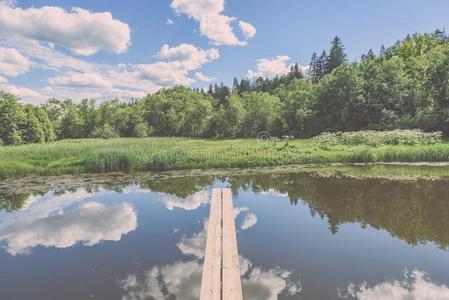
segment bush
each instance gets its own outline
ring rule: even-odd
[[[350,146],[365,145],[369,146],[392,145],[430,145],[439,143],[443,141],[442,132],[435,132],[427,133],[420,130],[394,130],[392,131],[369,131],[347,132],[323,133],[313,138],[314,142],[323,145],[346,145]]]
[[[114,138],[118,137],[118,134],[114,131],[113,127],[108,124],[106,124],[93,130],[92,135],[93,138],[98,138],[107,139]]]

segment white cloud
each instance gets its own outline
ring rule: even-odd
[[[366,282],[360,285],[350,284],[347,290],[349,296],[362,300],[404,300],[409,299],[432,300],[445,300],[449,299],[449,288],[445,285],[439,285],[431,282],[425,273],[415,270],[414,272],[405,272],[405,280],[400,281],[386,282],[380,283],[372,287],[368,286]],[[347,297],[347,295],[339,295],[342,297]]]
[[[257,220],[258,220],[256,215],[252,213],[250,213],[246,215],[240,227],[242,230],[246,230],[254,226],[257,222]]]
[[[4,44],[9,45],[17,49],[32,60],[32,67],[40,69],[49,70],[58,72],[59,71],[69,69],[84,72],[93,72],[97,67],[93,64],[66,54],[61,53],[48,45],[42,45],[41,43],[27,39],[16,37],[4,36],[0,37],[0,42]]]
[[[234,207],[234,217],[237,218],[241,213],[249,210],[249,208],[247,207]]]
[[[185,198],[180,198],[172,196],[167,197],[159,201],[164,205],[165,205],[167,209],[172,210],[175,208],[180,208],[186,210],[194,210],[208,203],[209,203],[209,194],[205,191],[201,191]]]
[[[195,74],[195,78],[200,81],[205,82],[210,82],[216,80],[216,78],[212,77],[209,76],[201,72],[196,72]]]
[[[29,70],[30,66],[30,62],[28,58],[22,55],[20,52],[13,48],[8,48],[0,47],[0,76],[7,77],[14,77],[25,73]]]
[[[124,300],[141,300],[150,299],[161,300],[173,298],[187,300],[196,300],[199,298],[203,265],[196,260],[192,261],[178,262],[161,267],[156,266],[143,274],[142,279],[140,279],[134,274],[130,274],[125,279],[118,281],[126,294],[121,298]]]
[[[184,255],[190,255],[194,256],[198,258],[203,258],[204,256],[204,250],[206,243],[207,238],[206,237],[206,231],[202,231],[198,233],[195,233],[192,237],[188,238],[183,238],[177,245],[177,246]]]
[[[34,43],[27,42],[21,45],[17,40],[8,40],[8,43],[16,45],[24,52],[33,58],[33,65],[37,68],[49,69],[57,74],[48,80],[49,86],[31,94],[30,90],[26,93],[22,91],[19,96],[26,94],[35,97],[23,99],[28,102],[41,103],[52,97],[65,98],[70,98],[76,101],[85,98],[103,100],[117,97],[123,100],[142,97],[151,92],[155,92],[162,87],[169,87],[177,85],[183,85],[187,86],[195,82],[196,76],[192,78],[189,74],[193,71],[201,68],[203,64],[219,58],[219,51],[215,48],[204,50],[184,43],[176,47],[164,45],[156,56],[160,61],[154,63],[134,65],[130,64],[120,64],[116,66],[91,63],[65,55],[53,49]],[[19,92],[18,88],[8,87],[12,91]]]
[[[256,34],[256,28],[251,24],[247,22],[243,21],[239,21],[238,25],[246,38],[251,38],[255,36]]]
[[[134,66],[136,76],[141,79],[150,81],[160,86],[167,87],[178,85],[184,85],[188,86],[196,81],[189,77],[189,72],[201,68],[203,64],[219,58],[219,51],[215,48],[204,50],[188,44],[182,44],[176,47],[171,47],[168,45],[163,45],[156,57],[161,60],[165,60],[149,64],[142,64]]]
[[[172,0],[171,7],[179,14],[183,13],[199,22],[201,34],[207,37],[216,45],[223,45],[242,46],[246,45],[246,41],[240,41],[233,31],[231,24],[237,18],[228,16],[222,14],[224,10],[224,0]],[[249,25],[251,24],[244,22]],[[250,37],[245,35],[247,38]]]
[[[175,23],[172,19],[168,18],[166,22],[166,25],[174,25]]]
[[[20,87],[15,85],[9,84],[7,84],[5,79],[4,83],[0,83],[0,90],[2,90],[6,92],[17,96],[20,98],[25,100],[30,99],[41,98],[42,96],[39,92],[35,91],[35,90],[24,87]]]
[[[292,272],[279,268],[273,268],[266,270],[259,267],[254,267],[250,261],[240,255],[240,268],[242,279],[242,288],[245,296],[245,300],[276,300],[281,293],[286,292],[289,296],[294,296],[298,294],[303,290],[300,282],[294,282],[290,277]]]
[[[177,246],[183,254],[187,256],[192,255],[201,260],[204,256],[204,252],[206,244],[207,239],[207,235],[208,219],[205,219],[203,225],[203,230],[193,234],[191,237],[187,237],[183,236],[181,240],[177,245]]]
[[[106,12],[96,13],[76,7],[68,11],[59,7],[49,6],[38,8],[33,7],[25,9],[4,2],[0,2],[0,29],[3,33],[18,36],[37,41],[57,44],[79,55],[91,55],[103,50],[115,53],[121,53],[127,50],[130,44],[130,30],[127,24],[113,18],[110,12]]]
[[[178,85],[183,85],[187,86],[195,82],[193,79],[188,77],[188,71],[182,63],[175,61],[177,62],[159,62],[151,64],[144,64],[136,65],[135,69],[137,76],[141,79],[150,81],[160,86],[168,87]]]
[[[129,204],[125,203],[113,205],[109,207],[97,202],[90,202],[84,204],[73,210],[68,212],[61,211],[56,214],[50,214],[44,217],[37,217],[19,218],[5,223],[0,226],[0,240],[4,240],[6,244],[5,249],[10,255],[25,254],[30,252],[32,248],[40,245],[46,247],[66,248],[74,245],[79,242],[87,246],[92,246],[105,240],[112,241],[119,241],[122,236],[136,229],[137,225],[137,219],[135,209]]]
[[[51,78],[48,80],[49,84],[56,86],[72,88],[111,88],[112,86],[111,82],[108,81],[98,74],[94,73],[76,73],[72,72],[70,73]]]
[[[198,260],[183,262],[177,262],[162,267],[156,266],[149,270],[139,277],[135,274],[130,274],[124,279],[119,281],[120,285],[125,292],[122,300],[139,300],[150,299],[161,300],[173,298],[187,300],[198,299],[200,293],[201,281],[203,266]],[[290,280],[291,272],[278,268],[274,268],[266,270],[257,267],[253,267],[250,261],[244,257],[240,257],[240,261],[242,278],[242,288],[245,300],[276,300],[281,293],[285,292],[291,296],[295,296],[301,292],[301,283]]]
[[[219,51],[217,48],[213,48],[206,50],[201,49],[189,44],[180,44],[179,46],[173,47],[166,44],[161,47],[161,48],[156,57],[162,60],[172,61],[176,61],[181,63],[187,69],[195,69],[200,67],[208,61],[215,60],[219,58]]]
[[[13,3],[6,4],[0,0],[0,17],[7,12],[17,16],[20,21],[26,16],[30,18],[24,23],[13,24],[9,15],[0,21],[0,47],[5,54],[8,48],[8,59],[0,60],[0,89],[16,94],[25,102],[37,104],[42,103],[53,97],[62,99],[69,98],[76,102],[84,98],[89,98],[101,101],[117,98],[127,101],[133,98],[139,98],[163,88],[178,85],[188,86],[197,81],[213,79],[198,71],[206,63],[219,58],[219,52],[217,48],[203,49],[187,44],[175,46],[164,45],[156,55],[157,60],[153,63],[112,65],[108,64],[91,62],[73,56],[54,46],[59,45],[67,48],[74,52],[96,52],[103,50],[117,53],[125,50],[129,41],[122,43],[122,48],[113,46],[114,37],[120,30],[119,22],[107,13],[93,13],[78,9],[67,11],[57,7],[49,8],[19,8]],[[21,87],[8,84],[8,77],[21,74],[30,68],[52,74],[50,78],[45,74],[48,85],[37,88]],[[53,40],[34,36],[34,29],[24,30],[25,23],[34,28],[39,28],[43,35],[50,35]],[[86,26],[76,26],[79,19],[92,27],[86,36],[78,31]],[[47,16],[51,16],[45,24],[39,24],[38,16]],[[94,35],[104,31],[107,27],[107,33],[103,34],[105,40]],[[45,27],[53,26],[58,19],[62,24],[50,29]],[[66,29],[67,22],[72,24],[75,29]],[[17,30],[5,27],[15,25]],[[129,30],[127,24],[123,24]]]
[[[267,190],[259,193],[262,195],[272,195],[278,197],[288,197],[288,193],[282,193],[275,189],[273,189],[271,188]]]
[[[261,77],[270,79],[276,76],[284,75],[288,73],[290,69],[291,64],[286,63],[291,59],[289,57],[284,55],[285,56],[277,56],[273,58],[265,58],[257,60],[257,62],[255,70],[248,70],[247,75],[248,78],[252,79]]]
[[[122,299],[127,300],[137,300],[152,299],[161,300],[174,298],[188,300],[198,299],[200,293],[201,281],[203,266],[200,261],[204,256],[204,252],[207,236],[207,228],[208,220],[205,218],[202,230],[194,234],[190,238],[183,237],[177,246],[185,256],[192,255],[196,258],[192,261],[180,262],[176,262],[162,267],[156,266],[139,276],[135,274],[130,274],[120,281],[120,286],[124,289],[125,293]],[[264,269],[253,266],[249,260],[243,257],[239,257],[240,265],[240,271],[242,278],[242,287],[245,300],[275,300],[282,293],[294,296],[301,292],[301,283],[291,279],[291,272],[277,267],[276,268]],[[249,210],[245,207],[235,207],[234,211],[236,216],[241,213]]]

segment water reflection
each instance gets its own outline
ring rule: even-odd
[[[188,196],[184,198],[179,197],[172,195],[168,195],[163,198],[160,202],[164,204],[168,208],[166,209],[172,210],[176,208],[187,210],[194,210],[208,203],[209,203],[209,194],[205,191],[200,191]]]
[[[426,273],[417,270],[410,272],[404,272],[404,279],[387,282],[382,282],[374,286],[370,286],[365,282],[358,284],[351,283],[348,287],[346,291],[340,291],[340,298],[353,298],[363,300],[377,300],[381,299],[388,300],[405,300],[409,299],[432,300],[445,300],[449,299],[449,287],[441,283],[441,285],[431,282],[429,277]]]
[[[152,178],[148,179],[128,177],[124,178],[92,179],[59,186],[61,194],[66,190],[75,191],[81,188],[90,193],[106,189],[123,192],[132,184],[138,192],[144,190],[166,194],[160,201],[169,209],[181,208],[187,210],[193,210],[208,203],[208,195],[205,189],[217,180],[226,182],[233,190],[235,194],[247,190],[266,195],[274,195],[280,197],[288,197],[293,205],[299,202],[306,203],[312,214],[327,220],[331,233],[336,233],[341,224],[358,222],[363,227],[370,226],[374,228],[387,230],[390,234],[407,242],[411,245],[432,242],[446,250],[449,246],[449,192],[447,180],[414,180],[360,179],[331,176],[319,176],[313,173],[295,172],[284,172],[282,173],[242,174],[223,176],[195,176]],[[41,187],[37,184],[32,184],[33,191],[26,194],[27,185],[18,190],[0,191],[0,208],[7,212],[19,210],[29,202],[33,194],[44,194],[55,188],[51,185]],[[258,219],[248,215],[242,229],[255,224]]]
[[[153,299],[157,300],[170,299],[180,299],[191,300],[198,299],[200,291],[203,266],[204,251],[207,237],[207,229],[208,219],[204,219],[203,224],[203,229],[188,237],[183,236],[176,246],[187,257],[193,257],[193,260],[184,261],[180,261],[163,266],[156,266],[139,274],[130,274],[118,281],[125,293],[122,300],[134,300]],[[266,270],[256,266],[247,258],[240,256],[240,267],[242,279],[242,287],[245,300],[275,300],[283,293],[289,296],[294,296],[300,293],[302,288],[300,282],[296,282],[291,279],[292,272],[277,267]],[[236,217],[240,213],[248,210],[248,208],[235,208]],[[244,229],[249,229],[254,224]],[[248,214],[255,217],[253,213]]]
[[[3,248],[11,255],[30,254],[33,248],[37,246],[65,248],[81,243],[87,246],[92,246],[102,241],[119,241],[122,236],[137,228],[137,219],[135,210],[130,204],[121,203],[108,206],[94,201],[78,204],[92,196],[84,190],[80,190],[73,193],[67,193],[57,197],[51,193],[41,197],[30,197],[14,215],[6,215],[0,219],[0,239],[4,244]]]
[[[207,227],[208,204],[212,187],[231,187],[234,193],[236,225],[239,240],[242,281],[245,299],[334,299],[338,297],[368,299],[449,299],[447,281],[449,237],[449,198],[448,179],[408,180],[323,176],[315,173],[289,172],[242,173],[214,176],[144,176],[127,174],[103,177],[55,182],[34,182],[27,186],[21,182],[4,189],[0,186],[0,244],[6,251],[0,251],[0,299],[28,299],[55,279],[44,281],[55,274],[62,275],[55,280],[73,293],[66,299],[87,299],[91,292],[99,299],[134,299],[197,299],[199,293]],[[22,295],[7,288],[21,282],[30,292]],[[52,289],[32,298],[39,299],[58,298]],[[57,255],[47,255],[47,248],[65,249],[76,245],[93,246],[50,252]],[[405,268],[416,271],[406,273],[405,279],[393,280]],[[48,276],[32,277],[29,269],[38,270]],[[76,278],[89,278],[89,285]],[[101,241],[116,241],[101,246]],[[67,282],[75,283],[76,287],[69,288]],[[432,281],[422,271],[430,272]],[[64,271],[72,267],[70,274]]]

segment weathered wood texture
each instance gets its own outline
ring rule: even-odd
[[[230,189],[223,189],[222,195],[223,223],[223,263],[222,291],[223,299],[230,300],[242,300],[242,293],[240,273],[239,258],[237,245],[237,241],[235,225],[235,217],[232,199],[232,193]]]
[[[203,300],[221,300],[221,277],[222,255],[222,226],[221,222],[222,208],[222,193],[221,189],[213,189],[212,193],[211,202],[210,214],[207,232],[207,238],[203,271],[200,299]]]
[[[230,189],[213,189],[212,193],[210,217],[208,226],[206,246],[200,300],[242,300],[242,294],[239,261],[235,223],[235,217],[232,199],[232,193]]]

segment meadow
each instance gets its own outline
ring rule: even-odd
[[[97,139],[64,140],[51,143],[0,147],[0,178],[21,177],[33,175],[51,175],[140,171],[156,171],[225,168],[244,168],[278,166],[301,164],[358,163],[397,162],[449,162],[449,142],[441,138],[440,134],[397,131],[395,132],[402,137],[394,142],[379,142],[378,133],[364,131],[356,133],[351,133],[352,141],[336,140],[335,134],[326,134],[310,139],[270,139],[266,140],[250,139],[218,140],[195,139],[172,137]],[[390,136],[386,141],[390,141],[393,134],[390,132],[382,134]],[[371,135],[377,141],[372,147]]]

